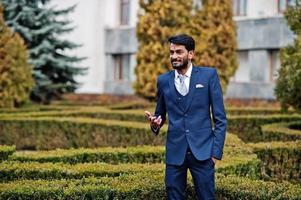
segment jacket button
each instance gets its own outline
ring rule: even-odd
[[[186,132],[187,133],[190,131],[187,129]]]
[[[187,114],[183,115],[186,117],[189,115]]]

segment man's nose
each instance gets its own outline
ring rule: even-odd
[[[171,55],[172,60],[173,59],[177,59],[178,57],[179,56],[175,53]]]

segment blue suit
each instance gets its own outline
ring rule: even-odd
[[[157,116],[161,115],[162,119],[161,127],[166,119],[166,112],[168,115],[168,128],[166,144],[166,177],[165,175],[168,199],[184,199],[183,188],[185,191],[186,183],[182,182],[186,179],[187,169],[189,169],[193,176],[195,187],[200,182],[200,191],[196,191],[199,199],[208,199],[212,198],[212,188],[205,188],[213,182],[213,196],[214,194],[214,164],[211,157],[221,160],[222,156],[226,132],[226,126],[227,122],[224,108],[222,92],[216,69],[207,67],[193,67],[190,80],[189,92],[186,96],[182,96],[178,93],[174,83],[175,71],[171,71],[159,76],[157,83],[157,103],[156,110],[154,115]],[[210,184],[206,183],[201,183],[198,179],[204,179],[203,174],[207,172],[213,174],[209,179]],[[178,177],[173,177],[179,170],[181,171]],[[211,190],[210,194],[205,194],[207,190]],[[214,125],[212,124],[211,115],[212,114]],[[158,135],[159,130],[156,131],[152,129]],[[206,171],[200,171],[197,169],[203,169]],[[172,188],[176,189],[174,193]]]

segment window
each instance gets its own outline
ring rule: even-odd
[[[269,78],[270,82],[275,82],[277,80],[278,76],[278,71],[280,67],[281,63],[280,65],[279,52],[279,50],[270,50],[268,51],[269,53],[269,72],[270,70]]]
[[[130,80],[130,54],[116,54],[118,55],[113,55],[114,63],[114,80]]]
[[[239,51],[238,54],[239,62],[239,66],[235,73],[235,75],[233,76],[231,81],[236,82],[249,82],[250,80],[250,74],[249,57],[249,52],[247,51]]]
[[[287,8],[289,6],[294,6],[295,4],[295,0],[278,0],[278,11],[279,13],[283,13]]]
[[[120,0],[120,25],[127,25],[129,24],[129,20],[130,4],[130,0]]]
[[[233,0],[233,12],[234,16],[246,16],[247,14],[247,0]]]

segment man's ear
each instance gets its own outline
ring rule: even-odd
[[[188,53],[188,57],[191,61],[193,59],[194,55],[194,51],[192,50],[191,49]]]

